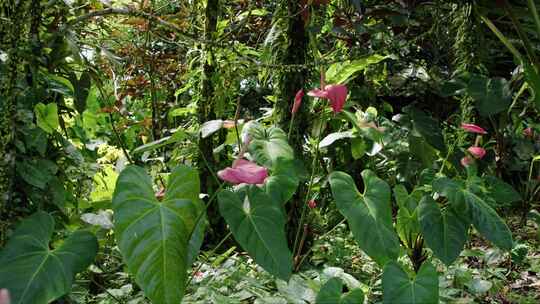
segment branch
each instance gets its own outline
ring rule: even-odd
[[[168,28],[181,35],[192,40],[199,41],[201,40],[198,37],[187,33],[181,28],[175,24],[166,21],[152,14],[145,12],[128,8],[110,8],[102,10],[94,11],[78,17],[70,21],[60,28],[59,33],[64,33],[69,27],[86,20],[95,17],[111,15],[121,15],[139,17],[149,20]]]

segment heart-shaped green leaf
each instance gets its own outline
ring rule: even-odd
[[[88,71],[84,71],[78,80],[74,77],[71,81],[74,87],[74,104],[77,111],[82,114],[86,108],[87,100],[91,86],[91,76]]]
[[[130,272],[135,275],[135,280],[141,287],[148,298],[154,303],[159,304],[180,303],[185,291],[185,285],[189,260],[195,255],[190,247],[190,242],[196,246],[201,242],[191,240],[197,219],[204,207],[198,197],[200,189],[198,174],[195,170],[185,166],[178,166],[170,175],[166,193],[162,202],[158,201],[155,197],[150,176],[142,168],[132,165],[123,170],[118,178],[113,200],[115,231],[119,247]]]
[[[410,195],[403,185],[397,185],[394,189],[394,194],[398,207],[396,219],[396,229],[399,237],[406,246],[410,249],[412,249],[414,243],[420,231],[420,226],[417,214],[417,207],[419,199],[418,196],[419,191],[413,191]]]
[[[248,186],[235,193],[227,190],[222,190],[218,195],[220,213],[224,217],[232,232],[236,240],[260,266],[273,275],[284,280],[288,280],[291,275],[292,269],[292,255],[288,247],[285,232],[285,215],[282,209],[282,203],[278,201],[274,201],[271,197],[256,186]]]
[[[433,190],[448,198],[454,209],[464,216],[469,218],[474,227],[487,239],[499,247],[507,250],[511,250],[513,246],[513,242],[511,233],[508,227],[505,223],[498,215],[494,209],[483,200],[481,196],[477,195],[473,190],[474,186],[471,181],[463,182],[455,181],[444,177],[434,180],[433,185]]]
[[[340,278],[334,277],[327,281],[321,288],[316,298],[316,304],[364,304],[364,294],[362,290],[358,288],[345,293],[342,292],[343,284]]]
[[[266,179],[264,187],[265,192],[275,201],[281,202],[283,204],[290,200],[296,191],[299,182],[299,178],[296,172],[297,170],[293,160],[288,160],[278,159],[275,165],[275,167],[270,177]]]
[[[390,189],[387,183],[377,177],[372,171],[365,170],[361,173],[366,187],[363,195],[357,189],[352,177],[343,172],[334,172],[330,175],[329,179],[334,199],[338,209],[347,219],[351,229],[361,249],[363,250],[381,266],[398,257],[399,247],[398,239],[392,225],[392,220],[390,196]]]
[[[445,151],[446,147],[444,142],[444,138],[438,121],[424,112],[413,107],[406,109],[406,113],[410,114],[411,121],[415,132],[426,140],[427,143],[432,147],[440,151]]]
[[[388,304],[439,304],[439,283],[437,271],[428,261],[424,262],[416,275],[409,276],[401,267],[397,262],[391,261],[384,267],[382,280],[383,294],[383,303]]]
[[[464,199],[470,209],[472,223],[476,229],[487,239],[499,247],[507,250],[511,250],[513,246],[513,242],[512,235],[508,227],[502,218],[500,218],[496,211],[477,195],[468,191],[464,193]]]
[[[23,221],[17,228],[5,247],[0,253],[0,288],[6,288],[11,292],[13,304],[46,304],[70,292],[76,274],[87,268],[93,261],[98,249],[98,244],[94,235],[85,231],[76,231],[57,248],[52,250],[49,247],[54,229],[54,221],[51,215],[44,212],[37,212]]]
[[[46,105],[42,103],[39,103],[35,106],[34,111],[37,125],[46,132],[50,134],[54,132],[58,128],[59,124],[58,112],[56,103],[50,103]]]
[[[425,196],[421,201],[418,210],[419,219],[422,231],[428,247],[432,249],[435,256],[448,265],[455,261],[459,256],[468,237],[468,228],[470,224],[467,218],[463,217],[455,210],[453,206],[448,206],[442,213],[436,202],[429,196]]]
[[[511,185],[494,176],[487,176],[483,178],[487,189],[490,195],[497,203],[504,205],[508,205],[511,203],[517,202],[522,200],[520,193],[515,190]]]
[[[255,124],[249,127],[249,134],[252,139],[249,145],[249,151],[256,162],[265,167],[272,169],[279,159],[286,160],[292,160],[294,157],[294,153],[292,148],[288,143],[286,134],[280,129],[276,127],[271,127],[268,129],[264,129],[261,125]]]

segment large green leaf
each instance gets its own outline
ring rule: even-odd
[[[339,84],[346,82],[351,76],[360,71],[365,70],[368,66],[379,63],[389,57],[377,54],[373,54],[356,60],[340,62],[332,64],[326,72],[325,75],[328,83]]]
[[[428,144],[440,151],[445,151],[446,147],[444,142],[444,138],[441,130],[439,122],[435,119],[428,115],[424,112],[415,108],[407,108],[406,111],[410,116],[414,131],[424,138]]]
[[[75,75],[71,80],[74,88],[74,104],[77,111],[82,114],[86,108],[86,104],[89,93],[91,86],[91,76],[88,71],[84,71],[81,75],[78,81]]]
[[[283,204],[290,200],[296,191],[299,181],[299,177],[297,174],[297,169],[293,160],[288,160],[278,159],[275,165],[275,167],[270,177],[266,179],[264,187],[265,192],[274,200]]]
[[[249,151],[257,163],[258,163],[267,168],[273,168],[273,167],[279,159],[286,160],[292,160],[294,157],[294,153],[292,148],[287,141],[287,135],[280,129],[276,127],[270,127],[269,129],[265,129],[256,123],[249,128],[249,134],[252,139],[249,145]]]
[[[470,96],[474,99],[479,112],[483,116],[493,115],[506,110],[510,105],[512,96],[509,84],[504,78],[495,78],[473,77],[469,83],[468,92]]]
[[[50,215],[44,212],[37,212],[23,221],[17,228],[5,247],[0,253],[0,288],[6,288],[11,292],[13,304],[46,304],[70,292],[76,274],[82,271],[91,264],[98,250],[98,244],[94,235],[85,231],[77,231],[73,233],[56,249],[50,249],[51,238],[54,231],[54,220]]]
[[[498,178],[494,176],[486,176],[483,178],[490,197],[491,197],[498,203],[505,205],[507,205],[511,203],[518,202],[522,200],[520,193],[515,190],[512,186]]]
[[[363,291],[359,287],[343,294],[343,284],[340,278],[334,277],[327,281],[321,288],[316,298],[316,304],[364,304],[364,295]]]
[[[56,103],[50,103],[46,105],[42,103],[38,103],[34,108],[34,112],[36,117],[36,122],[38,126],[46,132],[50,134],[54,132],[58,128],[59,124],[58,112]]]
[[[16,163],[17,173],[29,184],[41,189],[45,189],[47,184],[55,175],[58,169],[57,165],[53,162],[49,160],[45,159],[41,159],[35,160],[24,159],[23,161]]]
[[[118,178],[113,200],[115,231],[117,237],[118,245],[130,272],[135,275],[135,280],[141,287],[146,295],[153,303],[160,304],[179,303],[184,295],[189,260],[195,255],[190,247],[190,243],[197,245],[198,241],[191,241],[191,234],[195,227],[197,218],[204,207],[198,197],[200,189],[198,174],[195,170],[185,166],[178,166],[170,175],[166,193],[162,202],[158,201],[155,197],[150,176],[142,168],[132,165],[123,170]],[[200,237],[200,233],[194,233],[195,237]]]
[[[417,210],[418,200],[418,192],[414,192],[408,195],[406,188],[402,185],[397,185],[394,189],[394,195],[399,208],[396,217],[396,228],[398,235],[404,244],[405,244],[411,248],[420,231],[420,226],[418,221]]]
[[[285,224],[286,220],[285,215],[282,209],[282,203],[271,199],[271,197],[256,186],[248,186],[236,193],[226,190],[222,190],[218,195],[220,213],[224,217],[232,232],[236,240],[260,266],[273,275],[284,280],[288,280],[291,275],[292,269],[292,255],[288,247],[285,232]]]
[[[433,250],[434,255],[447,265],[449,265],[457,259],[464,246],[468,236],[468,228],[470,224],[468,220],[455,211],[454,207],[449,206],[442,213],[436,202],[429,196],[425,196],[421,201],[418,210],[418,214],[421,227],[427,246]]]
[[[399,251],[399,244],[397,236],[392,227],[392,218],[390,196],[390,190],[388,184],[377,177],[372,171],[364,170],[362,174],[365,186],[365,190],[363,194],[358,191],[352,177],[343,172],[333,172],[329,177],[332,193],[338,209],[347,219],[350,227],[360,247],[364,251],[380,265],[384,265],[389,261],[397,258]]]
[[[428,168],[432,167],[437,159],[437,155],[436,151],[424,138],[417,136],[411,135],[408,136],[409,152],[411,156],[421,162],[423,166]]]
[[[507,250],[511,250],[513,246],[513,242],[512,235],[508,227],[502,218],[497,214],[495,210],[491,207],[477,195],[468,191],[464,191],[464,199],[470,209],[472,223],[476,229],[487,239],[499,247]]]
[[[534,66],[526,62],[524,62],[523,67],[525,78],[529,87],[532,92],[533,99],[537,108],[540,108],[540,75],[537,70]]]
[[[409,276],[401,267],[398,263],[391,261],[384,267],[382,280],[383,294],[383,303],[388,304],[438,304],[439,300],[439,283],[437,271],[428,261],[424,262],[416,275]]]
[[[494,243],[498,247],[509,250],[513,247],[512,235],[508,227],[502,219],[497,214],[495,210],[478,195],[473,190],[472,180],[468,182],[455,181],[444,177],[434,180],[433,185],[433,190],[438,193],[447,198],[455,210],[464,216],[469,218],[474,227],[487,239]]]
[[[506,110],[510,105],[512,97],[510,86],[507,80],[503,78],[489,78],[481,75],[470,73],[463,73],[455,78],[444,86],[442,90],[443,95],[457,95],[466,93],[475,100],[475,104],[479,112],[483,116],[488,116],[496,114]]]

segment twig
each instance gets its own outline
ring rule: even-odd
[[[192,280],[195,275],[202,267],[202,265],[208,261],[210,256],[212,256],[221,246],[232,234],[232,232],[229,232],[210,252],[204,260],[205,261],[200,262],[200,263],[197,268],[193,271],[189,279],[186,284],[186,288],[190,284]]]
[[[114,15],[121,15],[139,17],[144,18],[157,23],[158,24],[169,28],[179,34],[183,36],[192,40],[201,41],[197,36],[184,32],[184,30],[175,24],[166,21],[152,14],[142,11],[136,10],[128,7],[126,8],[110,8],[91,12],[87,14],[78,17],[70,21],[60,28],[57,34],[62,35],[69,27],[92,18],[101,16]]]

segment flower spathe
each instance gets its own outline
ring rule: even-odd
[[[0,289],[0,304],[9,304],[11,303],[10,299],[10,295],[7,289]]]
[[[303,96],[304,96],[304,91],[301,89],[296,93],[293,105],[291,112],[293,114],[295,114],[299,109],[301,105]]]
[[[344,85],[326,85],[323,90],[319,89],[314,89],[308,92],[309,96],[321,98],[329,100],[334,113],[338,113],[342,111],[347,97],[348,91],[347,87]]]
[[[253,162],[249,161],[245,159],[238,159],[233,162],[232,166],[224,169],[218,172],[218,177],[223,180],[229,182],[233,184],[263,184],[265,180],[268,176],[268,170],[265,168],[260,166]]]
[[[461,165],[465,167],[467,167],[473,164],[474,163],[474,159],[469,156],[467,156],[463,157],[460,161]]]
[[[534,132],[532,128],[530,127],[527,128],[523,130],[523,135],[528,138],[533,138],[534,136]]]
[[[485,156],[486,152],[486,150],[481,147],[473,146],[471,147],[469,147],[467,151],[474,157],[477,159],[481,159]]]
[[[480,127],[474,124],[462,123],[461,126],[461,128],[468,132],[480,134],[487,134],[487,131]]]

